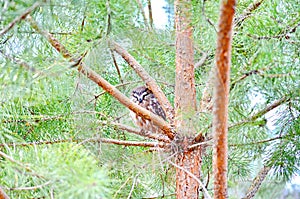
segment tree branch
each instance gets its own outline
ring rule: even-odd
[[[231,57],[233,26],[233,20],[235,12],[236,4],[236,0],[221,0],[220,13],[218,28],[217,42],[216,57],[216,65],[214,74],[213,105],[213,117],[212,121],[213,143],[213,160],[214,192],[214,198],[223,199],[227,198],[228,190],[227,184],[228,158],[228,116],[229,88],[230,77]]]
[[[53,182],[49,181],[43,184],[30,187],[21,187],[9,188],[9,190],[16,190],[20,191],[27,190],[33,190],[40,189],[46,186],[47,186]]]
[[[26,165],[26,164],[19,162],[15,160],[10,156],[6,154],[1,151],[0,152],[0,156],[1,156],[6,159],[15,164],[25,169],[27,171],[32,172],[34,171],[27,166]],[[2,145],[4,146],[2,143],[0,146]]]
[[[9,198],[2,188],[1,186],[0,188],[0,199],[9,199]]]
[[[253,198],[255,194],[256,194],[260,187],[263,181],[266,177],[271,168],[272,167],[267,166],[263,166],[263,167],[259,172],[257,176],[253,179],[252,183],[244,197],[241,199],[249,199]]]
[[[264,115],[270,111],[274,109],[284,103],[289,101],[290,99],[286,97],[284,97],[280,99],[271,104],[258,112],[249,118],[248,118],[245,120],[239,122],[235,124],[229,126],[228,128],[233,128],[233,127],[241,125],[247,123],[251,122]]]
[[[128,196],[127,199],[130,199],[132,195],[134,188],[136,184],[137,179],[140,173],[139,173],[134,177],[133,181],[132,186],[131,188]]]
[[[104,143],[120,145],[127,146],[133,146],[150,147],[156,147],[163,148],[167,146],[164,143],[160,142],[149,142],[131,141],[126,141],[113,139],[103,138],[98,139],[94,138],[91,138],[85,141],[92,142],[100,142]]]
[[[252,12],[256,10],[261,5],[264,0],[259,0],[249,5],[240,16],[234,19],[234,23],[236,27],[240,27],[243,22],[250,16]]]
[[[13,147],[20,146],[32,146],[39,145],[56,144],[60,143],[73,142],[81,144],[83,143],[90,142],[96,142],[121,145],[128,146],[133,146],[152,147],[156,147],[163,148],[167,146],[165,143],[161,142],[152,142],[128,141],[120,140],[105,138],[89,138],[85,139],[66,139],[50,141],[43,141],[24,143],[8,143],[0,144],[0,147],[11,146],[15,146]],[[11,161],[21,166],[23,166],[23,164],[19,163],[14,160],[9,156],[0,151],[0,156],[2,156]],[[28,168],[26,167],[26,169],[30,169]]]
[[[19,65],[29,71],[38,74],[36,75],[40,75],[44,74],[43,72],[36,69],[37,68],[32,67],[28,64],[27,63],[20,60],[12,56],[6,54],[1,50],[0,49],[0,53],[4,55],[3,56],[15,63]]]
[[[229,144],[229,146],[233,147],[237,147],[249,145],[261,144],[269,142],[276,140],[281,139],[287,136],[283,136],[282,135],[268,139],[258,141],[254,142],[247,143],[237,144]]]
[[[143,118],[151,121],[161,129],[170,139],[174,138],[173,130],[167,122],[157,115],[134,103],[127,97],[93,70],[87,66],[81,60],[78,64],[78,71],[83,74],[95,83],[101,87],[116,99],[122,104]],[[40,29],[37,23],[30,17],[29,20],[33,28],[45,37],[56,50],[61,53],[64,58],[70,58],[71,61],[74,61],[74,59],[66,48],[55,38],[49,32]],[[153,83],[157,86],[155,82]]]
[[[147,28],[149,28],[149,24],[144,10],[143,7],[143,6],[140,0],[136,0],[136,1],[141,12],[143,17],[144,23]]]
[[[112,49],[122,56],[125,61],[129,64],[142,79],[157,98],[162,107],[166,114],[168,119],[171,124],[174,120],[174,110],[167,98],[155,81],[139,63],[135,60],[133,56],[132,56],[124,49],[117,43],[111,40],[110,44]]]
[[[34,10],[42,4],[39,2],[35,2],[32,6],[28,8],[19,16],[18,16],[10,23],[3,29],[0,32],[0,37],[4,35],[6,33],[12,28],[13,28],[15,24],[24,19]]]
[[[120,70],[117,62],[113,51],[111,50],[110,50],[114,65],[117,71],[117,73],[119,77],[120,82],[123,84],[122,76],[121,75],[121,71]]]
[[[149,19],[150,27],[153,28],[153,20],[152,11],[151,0],[149,0],[147,1],[148,7],[148,13]]]
[[[194,66],[195,68],[196,69],[202,66],[205,62],[208,56],[209,55],[205,52],[203,52],[201,59],[197,62],[196,62]]]
[[[124,130],[130,133],[132,133],[140,136],[149,138],[164,142],[165,143],[169,143],[170,141],[170,140],[167,136],[155,133],[144,133],[142,130],[134,128],[130,126],[125,125],[120,123],[112,122],[108,122],[102,121],[99,123],[105,124],[109,124],[115,126],[121,130]]]

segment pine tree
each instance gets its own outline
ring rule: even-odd
[[[219,30],[219,1],[175,1],[175,28],[172,23],[163,30],[155,28],[155,21],[149,20],[150,12],[142,11],[154,1],[118,1],[114,0],[100,1],[22,1],[1,1],[0,30],[0,85],[1,149],[0,194],[15,198],[140,198],[174,197],[181,198],[185,196],[196,198],[218,196],[212,191],[216,186],[212,173],[212,150],[215,146],[212,140],[213,119],[212,104],[212,88],[216,86],[213,72],[216,62],[217,37]],[[286,182],[290,181],[299,171],[299,33],[299,1],[284,2],[277,0],[271,2],[261,0],[255,1],[238,1],[234,18],[228,112],[228,167],[227,180],[229,198],[279,198]],[[168,116],[167,122],[131,103],[127,97],[133,87],[146,83],[161,102]],[[129,121],[128,108],[153,121],[165,131],[165,136],[144,135]],[[189,171],[189,162],[195,163],[197,169]],[[186,47],[182,41],[190,42]],[[187,35],[187,40],[179,37]],[[181,71],[189,71],[185,76]],[[174,3],[168,0],[170,7]]]

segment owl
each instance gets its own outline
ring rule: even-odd
[[[166,120],[166,116],[165,113],[157,99],[154,95],[151,90],[144,86],[139,86],[132,90],[131,97],[130,96],[131,101],[139,105]],[[134,123],[144,131],[147,132],[158,133],[162,131],[154,124],[150,121],[143,118],[139,116],[135,113],[131,111],[130,110],[130,115],[132,118]]]

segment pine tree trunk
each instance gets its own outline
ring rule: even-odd
[[[184,152],[185,153],[180,153],[176,158],[176,165],[178,166],[176,169],[176,198],[179,199],[198,199],[199,197],[199,183],[196,179],[200,180],[201,170],[201,161],[202,163],[201,155],[202,157],[201,150],[202,152],[201,147],[198,147],[197,149]]]
[[[199,181],[201,173],[201,151],[201,146],[191,150],[188,147],[192,144],[194,136],[196,133],[194,128],[193,130],[192,118],[194,117],[196,110],[196,96],[194,74],[194,57],[191,22],[191,3],[189,0],[185,1],[176,0],[175,3],[175,14],[176,36],[176,75],[175,98],[175,124],[177,135],[175,139],[176,150],[173,152],[177,152],[176,161],[176,199],[199,199]]]

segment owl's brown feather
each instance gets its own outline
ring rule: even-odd
[[[158,101],[154,95],[151,90],[150,90],[144,86],[140,86],[132,90],[131,97],[130,96],[131,101],[139,105],[166,120],[166,115]],[[134,112],[130,111],[130,115],[132,118],[135,124],[143,130],[145,131],[149,131],[153,133],[159,133],[161,130],[154,124],[150,121],[143,118],[134,113]]]

